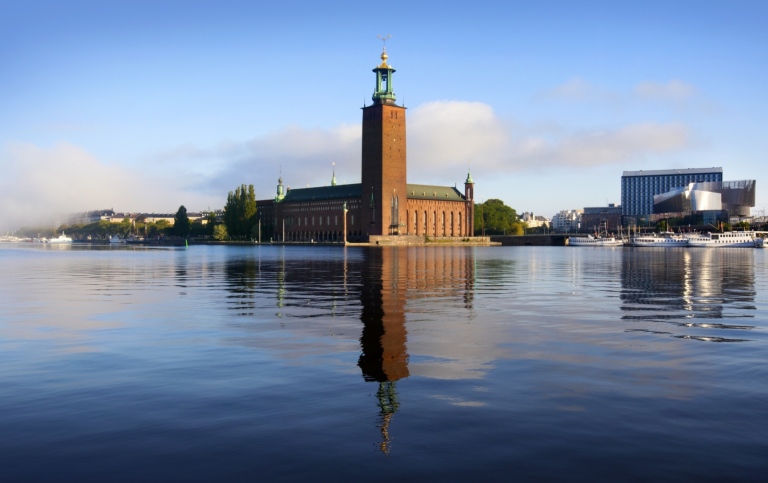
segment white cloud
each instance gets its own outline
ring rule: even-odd
[[[508,128],[496,117],[490,105],[476,102],[444,101],[426,103],[412,110],[408,122],[408,159],[409,179],[418,182],[434,183],[440,181],[446,184],[463,174],[469,164],[499,164],[504,158],[510,141]]]
[[[295,187],[330,185],[334,162],[337,180],[341,184],[356,183],[360,181],[361,126],[344,124],[331,129],[307,129],[296,126],[289,126],[270,134],[242,143],[226,152],[220,151],[212,155],[225,160],[221,164],[223,168],[208,179],[202,181],[208,190],[222,192],[224,200],[227,192],[242,184],[254,184],[258,199],[268,198],[274,194],[274,187],[281,172],[285,185]]]
[[[579,77],[574,77],[563,84],[544,91],[537,96],[539,99],[563,101],[589,101],[601,96],[603,92],[601,90]]]
[[[430,179],[450,177],[455,180],[458,170],[470,161],[473,166],[481,166],[486,171],[500,174],[541,169],[557,166],[585,167],[624,162],[629,158],[640,158],[651,153],[666,153],[687,147],[690,137],[687,127],[681,124],[638,123],[612,129],[579,131],[575,132],[546,125],[542,134],[536,134],[536,127],[509,126],[496,116],[489,105],[473,102],[446,101],[429,103],[414,109],[409,126],[408,142],[409,156],[409,179],[421,178]]]
[[[666,83],[659,83],[647,81],[639,83],[632,92],[641,99],[657,100],[677,102],[682,102],[687,100],[694,96],[696,91],[693,85],[677,80],[672,80]]]
[[[0,218],[0,230],[15,229],[24,225],[65,223],[67,214],[88,210],[110,208],[128,211],[175,211],[182,203],[193,209],[204,208],[200,204],[209,202],[204,196],[186,191],[182,185],[172,179],[163,179],[156,177],[152,173],[129,169],[100,160],[83,149],[70,144],[59,144],[49,148],[43,148],[30,144],[17,143],[5,145],[0,153],[0,165],[4,174],[0,183],[0,204],[3,208]]]

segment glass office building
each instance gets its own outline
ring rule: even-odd
[[[626,217],[645,217],[654,213],[654,196],[669,192],[681,188],[685,188],[691,183],[716,182],[723,183],[723,171],[721,167],[703,168],[639,171],[624,171],[621,180],[621,201],[622,215]]]

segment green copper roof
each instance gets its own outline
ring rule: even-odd
[[[361,183],[354,184],[292,189],[288,190],[281,202],[286,203],[342,199],[361,198]],[[466,201],[465,196],[454,187],[416,184],[407,184],[407,199],[435,200],[448,201]]]
[[[471,176],[471,172],[468,172],[468,174],[467,178],[465,182],[465,184],[474,184],[474,182]]]
[[[407,184],[407,198],[410,199],[435,200],[450,201],[465,201],[465,197],[454,187],[428,185],[414,184]]]
[[[361,184],[350,184],[330,186],[292,189],[289,190],[282,201],[284,203],[340,199],[357,198],[361,198]]]

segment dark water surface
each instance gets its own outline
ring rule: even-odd
[[[764,480],[768,470],[768,249],[617,249],[550,247],[482,248],[201,247],[174,249],[36,246],[0,244],[0,481],[389,481],[394,479],[436,481],[568,479],[585,481]]]

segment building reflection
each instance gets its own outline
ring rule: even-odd
[[[414,301],[424,297],[434,297],[437,292],[463,298],[466,307],[471,308],[473,299],[472,290],[474,282],[472,255],[465,249],[421,249],[385,248],[367,251],[362,275],[361,306],[362,334],[360,338],[361,352],[358,362],[364,379],[379,385],[376,395],[379,408],[379,425],[382,435],[382,440],[379,446],[382,452],[388,453],[391,445],[389,426],[399,407],[396,383],[400,380],[409,376],[406,321],[408,300]]]
[[[231,258],[225,263],[226,304],[239,316],[262,315],[267,307],[274,307],[281,326],[315,336],[328,335],[328,326],[339,323],[344,324],[354,317],[363,323],[359,335],[360,352],[357,363],[365,382],[377,385],[378,427],[381,432],[380,450],[387,454],[390,449],[390,425],[400,406],[397,382],[410,376],[408,345],[408,314],[434,310],[433,301],[442,298],[446,301],[446,312],[454,317],[456,305],[472,310],[474,301],[474,255],[471,248],[459,247],[401,248],[392,246],[366,249],[348,248],[315,256],[316,251],[304,256],[271,251],[269,260],[253,257]]]
[[[633,249],[623,257],[621,275],[622,289],[621,293],[623,320],[649,322],[660,325],[653,327],[632,328],[628,330],[668,334],[674,337],[716,342],[739,342],[749,340],[743,337],[732,337],[733,332],[715,332],[720,329],[746,331],[756,326],[742,323],[731,323],[729,319],[752,319],[755,315],[731,315],[732,310],[755,310],[754,251],[747,249],[681,249]],[[685,328],[706,329],[698,333],[692,333]]]
[[[358,363],[365,381],[378,383],[377,398],[379,409],[379,426],[383,439],[379,445],[381,452],[389,453],[390,445],[389,426],[392,418],[399,408],[396,386],[396,381],[409,376],[408,366],[407,337],[405,310],[406,290],[407,282],[400,279],[400,263],[407,263],[406,250],[372,250],[367,253],[367,263],[362,275],[361,306],[361,319],[363,327],[360,339],[361,351]]]

